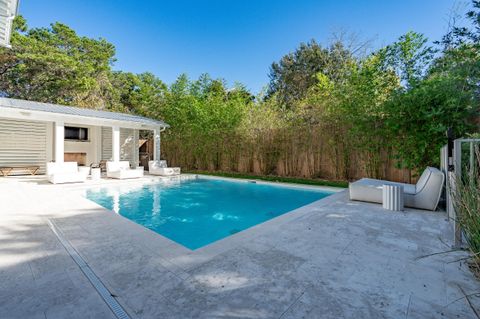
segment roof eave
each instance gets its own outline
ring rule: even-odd
[[[89,114],[83,114],[87,109],[69,106],[31,101],[0,97],[0,116],[26,120],[51,121],[64,121],[72,124],[114,126],[119,126],[127,128],[149,129],[167,128],[171,126],[162,121],[135,115],[105,111],[90,110]]]
[[[61,121],[72,124],[98,126],[117,126],[125,128],[152,130],[164,127],[169,128],[168,124],[159,122],[157,123],[143,123],[132,121],[115,120],[111,119],[84,116],[49,112],[34,110],[21,109],[7,106],[2,106],[0,109],[0,117],[10,118],[12,119],[50,122]]]

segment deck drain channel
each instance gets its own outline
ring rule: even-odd
[[[60,229],[59,230],[53,220],[47,219],[48,224],[55,235],[71,257],[79,267],[83,273],[87,278],[95,289],[109,307],[114,314],[118,319],[130,319],[130,317],[116,299],[112,296],[110,292],[101,281],[95,274],[85,261],[63,235]]]

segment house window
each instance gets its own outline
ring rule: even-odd
[[[79,127],[75,127],[65,126],[65,139],[68,140],[84,141],[88,141],[88,128]]]

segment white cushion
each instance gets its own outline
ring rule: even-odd
[[[120,179],[137,178],[142,177],[144,173],[143,167],[139,167],[135,169],[131,169],[129,161],[118,161],[120,162],[107,161],[106,165],[107,171],[107,177],[112,178]]]
[[[160,168],[159,166],[159,162],[157,161],[150,161],[149,160],[148,165],[149,170]]]
[[[150,171],[150,169],[167,168],[167,162],[164,160],[159,160],[155,161],[151,160],[153,161],[149,161],[148,165],[149,169]]]
[[[162,160],[163,161],[149,161],[149,173],[153,175],[161,175],[166,176],[177,175],[181,174],[181,169],[178,167],[166,167],[166,161]]]
[[[157,161],[158,163],[158,167],[161,168],[166,168],[168,167],[167,162],[166,160],[161,160]]]
[[[77,162],[66,162],[60,163],[54,162],[51,162],[47,163],[47,175],[57,174],[78,172],[78,166]]]
[[[56,184],[71,183],[84,182],[86,179],[86,175],[81,173],[65,173],[63,174],[55,174],[48,176],[48,181],[51,183]]]
[[[444,173],[436,168],[431,167],[427,167],[427,168],[418,181],[416,187],[416,194],[414,200],[413,207],[430,210],[435,210],[438,204],[441,194],[443,190],[445,178]]]
[[[49,182],[56,184],[61,183],[65,183],[84,182],[86,179],[86,174],[79,172],[78,168],[78,164],[75,162],[66,162],[60,163],[50,162],[46,164],[47,170],[47,177]]]
[[[107,161],[106,163],[106,167],[107,173],[121,170],[130,169],[130,163],[127,161],[120,161],[116,162],[112,161]]]
[[[430,167],[427,167],[422,174],[418,180],[416,184],[416,192],[418,192],[422,191],[427,184],[428,181],[432,173],[432,171]]]
[[[113,171],[107,172],[107,177],[111,178],[122,179],[138,178],[143,176],[144,175],[144,171],[143,167],[139,167],[135,169],[122,169],[117,171]]]

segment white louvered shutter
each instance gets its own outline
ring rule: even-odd
[[[14,166],[31,165],[40,166],[40,173],[44,173],[45,169],[47,148],[47,124],[43,122],[25,121],[5,119],[0,119],[0,166]]]

